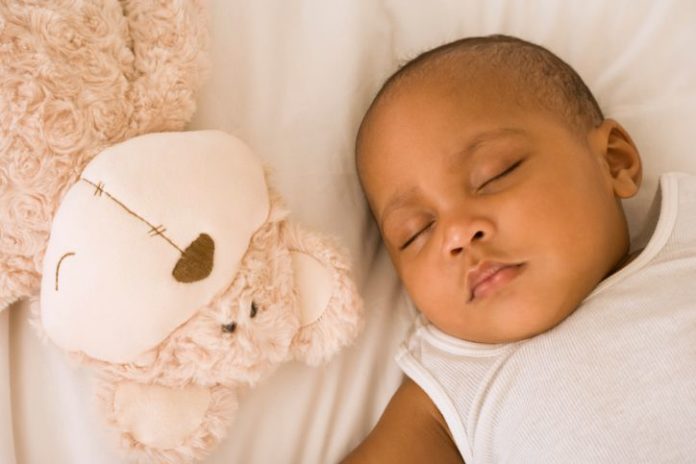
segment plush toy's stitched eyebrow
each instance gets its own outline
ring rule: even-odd
[[[77,254],[74,252],[68,252],[61,257],[56,267],[55,280],[55,290],[58,291],[59,273],[60,267],[62,262],[65,258]]]
[[[182,254],[185,252],[168,237],[164,233],[167,229],[162,225],[155,226],[129,208],[127,206],[104,189],[104,183],[101,182],[97,183],[93,182],[83,177],[80,179],[96,188],[94,194],[96,196],[106,195],[130,214],[146,224],[150,227],[150,233],[153,237],[159,235],[169,243]]]
[[[104,183],[100,182],[96,183],[83,177],[79,180],[82,180],[95,188],[94,195],[99,196],[105,195],[117,204],[129,214],[149,226],[151,236],[160,236],[165,240],[181,254],[180,258],[173,269],[172,274],[176,281],[184,283],[189,283],[199,281],[209,276],[212,271],[215,251],[215,242],[208,234],[202,233],[184,250],[178,246],[168,237],[164,233],[167,229],[162,225],[154,225],[126,206],[126,205],[104,189]]]

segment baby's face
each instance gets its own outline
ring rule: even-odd
[[[396,270],[417,307],[436,326],[450,335],[473,341],[493,343],[522,339],[544,332],[562,321],[625,256],[628,246],[626,223],[604,155],[606,141],[596,129],[584,136],[572,131],[560,117],[541,110],[520,107],[504,97],[504,85],[456,90],[452,85],[415,79],[381,102],[372,115],[358,150],[362,182]]]

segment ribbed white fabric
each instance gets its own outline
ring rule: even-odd
[[[696,462],[696,176],[674,173],[660,177],[659,219],[643,251],[627,266],[601,283],[572,315],[551,331],[524,341],[496,346],[454,339],[419,319],[396,359],[404,371],[428,393],[443,415],[466,463],[677,463]]]

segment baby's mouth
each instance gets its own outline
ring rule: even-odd
[[[467,281],[469,292],[469,302],[489,296],[495,293],[502,288],[519,275],[522,269],[524,264],[510,264],[495,262],[482,262],[470,270],[467,275]]]

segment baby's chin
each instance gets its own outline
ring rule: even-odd
[[[558,323],[546,325],[537,325],[530,327],[519,328],[521,327],[506,328],[495,331],[473,331],[469,330],[461,332],[454,332],[438,327],[442,331],[452,336],[466,341],[484,344],[499,344],[519,342],[535,337],[549,331],[558,325]]]
[[[577,308],[577,304],[567,303],[563,305],[550,305],[543,307],[537,304],[528,305],[518,304],[501,308],[486,308],[489,317],[479,323],[467,323],[463,321],[456,325],[450,324],[439,324],[435,321],[430,321],[433,325],[446,334],[467,341],[485,344],[497,344],[517,342],[532,338],[552,330],[564,321]]]

